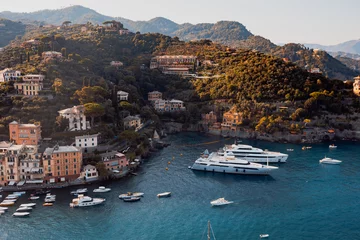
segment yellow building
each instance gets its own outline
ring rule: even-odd
[[[359,97],[360,95],[360,76],[358,76],[354,78],[353,89],[354,94],[358,95]]]
[[[51,182],[49,183],[56,182],[61,182],[75,180],[80,176],[82,163],[82,153],[81,148],[76,147],[72,146],[59,146],[57,145],[53,148],[46,148],[46,149],[43,155],[43,163],[45,176],[45,180]]]
[[[242,113],[236,111],[236,106],[233,106],[229,111],[224,113],[223,116],[223,121],[221,125],[222,126],[222,130],[231,130],[235,131],[238,125],[242,123],[243,117]]]

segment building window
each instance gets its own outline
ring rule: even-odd
[[[68,167],[68,166],[66,165],[65,167],[67,171]]]
[[[66,175],[68,175],[68,171],[66,169]]]
[[[57,175],[60,176],[60,172],[57,172]]]
[[[74,174],[76,174],[76,170],[74,170]]]
[[[59,154],[57,154],[57,157],[59,157]]]
[[[59,164],[59,160],[57,160],[57,164]]]
[[[65,153],[65,156],[67,156],[67,153]]]
[[[74,163],[74,168],[76,168],[76,165]]]
[[[76,163],[76,160],[75,157],[73,162]]]
[[[60,170],[60,166],[57,166],[57,170]]]
[[[65,159],[65,163],[68,163],[68,159]]]

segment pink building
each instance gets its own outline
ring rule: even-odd
[[[108,171],[112,171],[116,170],[121,172],[122,171],[128,167],[129,163],[129,162],[125,155],[116,151],[111,151],[113,152],[108,152],[101,154],[100,154],[102,161],[105,165],[105,166]]]

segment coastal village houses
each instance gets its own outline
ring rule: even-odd
[[[117,98],[118,102],[123,101],[128,101],[128,99],[129,93],[128,93],[124,91],[118,91],[117,94]]]
[[[202,114],[202,122],[203,124],[212,125],[217,122],[217,118],[216,114],[212,111],[206,114]]]
[[[41,139],[41,127],[40,125],[30,124],[19,124],[18,122],[14,121],[9,124],[9,127],[10,141],[14,141],[17,144],[25,144],[38,145]]]
[[[121,172],[122,171],[128,167],[129,163],[129,162],[125,155],[116,151],[110,151],[112,152],[108,152],[100,154],[103,164],[104,163],[107,170],[110,171],[116,170]]]
[[[360,96],[360,76],[358,76],[354,78],[353,89],[354,94],[358,96]]]
[[[17,70],[14,70],[10,68],[3,69],[5,70],[0,71],[0,82],[5,82],[18,80],[21,76],[21,72]]]
[[[68,130],[71,131],[77,131],[90,129],[90,125],[89,121],[86,120],[86,117],[84,113],[86,108],[82,105],[78,105],[71,108],[66,109],[59,111],[58,112],[60,116],[69,120],[69,125]]]
[[[163,72],[161,73],[168,74],[174,74],[181,75],[188,74],[192,71],[195,71],[196,67],[200,64],[199,63],[196,56],[174,55],[165,55],[163,56],[157,56],[152,58],[150,64],[150,69],[158,69]]]
[[[235,131],[237,130],[237,126],[242,123],[242,113],[236,111],[236,106],[233,106],[229,111],[224,113],[223,116],[223,120],[221,126],[222,130],[228,130]]]
[[[137,116],[127,116],[123,121],[125,129],[134,128],[135,128],[135,132],[136,131],[142,127],[141,120],[141,118]]]
[[[77,136],[75,138],[75,146],[83,149],[84,152],[88,152],[90,150],[95,150],[98,145],[98,138],[99,134],[93,134],[95,135],[91,135]]]
[[[77,179],[80,175],[82,163],[82,149],[74,146],[61,146],[57,145],[52,148],[46,148],[43,154],[43,162],[45,177],[43,178],[51,183],[58,182],[62,182],[69,181]]]
[[[154,92],[149,92],[148,95],[148,101],[153,102],[157,100],[161,100],[162,98],[162,93],[158,91],[152,91]]]
[[[98,180],[98,172],[95,166],[89,164],[83,167],[83,171],[81,172],[80,179],[82,179],[86,181],[86,182],[90,182],[93,181]]]
[[[182,111],[186,109],[184,106],[184,105],[183,101],[174,99],[170,100],[167,100],[159,99],[154,102],[154,107],[157,112],[167,112]]]
[[[39,90],[40,92],[43,88],[43,82],[45,78],[45,76],[43,75],[26,75],[22,77],[23,82],[18,82],[14,83],[14,87],[18,95],[19,94],[30,96],[39,95]]]

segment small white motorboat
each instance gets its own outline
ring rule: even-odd
[[[210,202],[212,206],[218,206],[227,205],[233,203],[233,201],[228,201],[224,199],[226,198],[220,198],[215,200],[214,200]]]
[[[14,203],[18,200],[16,199],[4,199],[3,202],[14,202]]]
[[[21,196],[27,193],[24,191],[20,191],[22,192],[14,192],[11,194]]]
[[[32,207],[18,207],[20,208],[16,209],[16,212],[27,212],[32,211]]]
[[[41,197],[37,196],[33,196],[29,197],[29,200],[37,200]]]
[[[71,191],[71,194],[74,195],[83,194],[88,192],[87,188],[81,188],[83,189],[78,189],[74,191]]]
[[[70,207],[85,207],[97,205],[104,203],[106,200],[102,198],[92,198],[88,196],[85,196],[81,194],[79,194],[77,198],[73,199],[71,203],[70,202]]]
[[[334,165],[339,164],[343,161],[333,159],[331,158],[326,157],[322,159],[318,162],[325,164],[332,164]]]
[[[260,238],[268,238],[269,236],[269,234],[260,234]]]
[[[18,217],[25,217],[30,215],[30,213],[28,212],[16,212],[12,215]]]
[[[328,146],[330,147],[328,148],[332,149],[336,149],[338,147],[336,145],[332,144]]]
[[[8,210],[8,207],[0,207],[0,211],[4,211]]]
[[[111,188],[105,188],[104,186],[100,186],[98,189],[94,189],[93,192],[96,193],[105,193],[111,191]]]
[[[125,194],[120,194],[119,197],[121,199],[129,198],[134,197],[141,197],[145,194],[144,193],[138,192],[131,193],[133,192],[129,192]]]
[[[29,203],[25,204],[22,204],[18,207],[35,207],[36,205],[36,203]]]
[[[44,201],[46,203],[50,203],[55,202],[56,198],[56,195],[47,194]]]
[[[287,149],[287,151],[291,151],[291,152],[295,150],[293,149]]]
[[[13,199],[18,199],[18,197],[20,196],[11,194],[9,195],[4,199],[8,200]]]
[[[156,194],[158,195],[156,196],[160,198],[161,197],[170,197],[171,196],[171,192],[165,192],[163,193]]]

